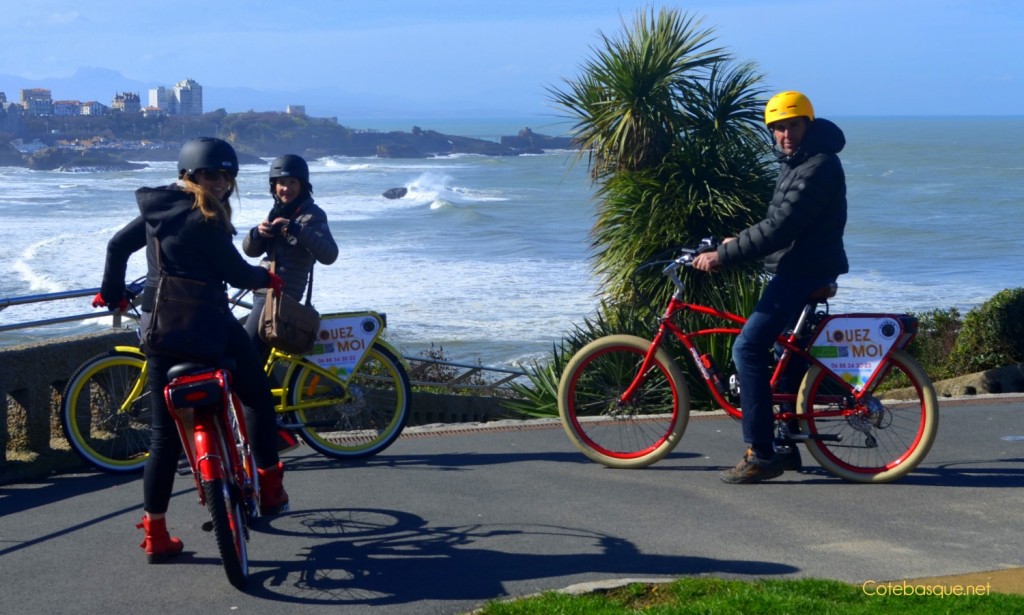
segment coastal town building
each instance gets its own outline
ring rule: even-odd
[[[41,115],[53,115],[53,102],[51,93],[49,89],[41,88],[20,89],[20,102],[26,114],[30,116]]]
[[[191,79],[186,79],[177,83],[174,87],[174,92],[177,103],[178,113],[182,115],[202,115],[203,111],[203,98],[202,87],[198,83]]]
[[[81,110],[81,115],[96,116],[104,116],[110,114],[110,107],[96,101],[90,101],[88,102],[82,103]]]
[[[22,119],[24,112],[23,108],[19,103],[13,102],[8,102],[4,92],[0,92],[0,131],[13,134],[19,131],[22,126]]]
[[[61,100],[57,101],[53,101],[53,116],[64,117],[81,115],[82,102],[75,100]]]
[[[5,92],[0,92],[0,108],[6,111],[13,105],[18,107],[24,116],[57,116],[64,117],[80,115],[105,115],[113,111],[127,113],[143,113],[148,116],[155,115],[203,115],[203,87],[193,79],[185,79],[169,88],[163,86],[150,89],[148,93],[148,105],[144,107],[138,93],[134,92],[116,92],[109,106],[95,101],[83,102],[76,100],[53,100],[51,90],[44,88],[28,88],[19,90],[19,103],[7,103]]]
[[[133,92],[122,92],[115,95],[112,102],[112,108],[118,111],[129,113],[139,113],[141,110],[141,103],[139,95]]]
[[[157,109],[168,115],[173,115],[177,113],[177,100],[174,90],[160,86],[149,90],[149,109]]]
[[[192,79],[186,79],[177,83],[171,88],[160,86],[149,89],[149,106],[142,111],[148,115],[164,114],[169,115],[201,115],[203,111],[203,99],[202,86]]]

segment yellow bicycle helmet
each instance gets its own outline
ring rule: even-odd
[[[768,102],[765,109],[765,123],[769,126],[775,122],[793,117],[804,116],[813,122],[814,118],[813,106],[810,101],[804,94],[794,91],[784,91],[773,96]]]

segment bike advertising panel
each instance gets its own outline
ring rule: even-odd
[[[809,353],[820,361],[823,365],[859,391],[868,383],[886,356],[902,336],[902,325],[898,319],[889,316],[867,315],[842,315],[828,318],[819,326],[817,334],[810,346]]]
[[[323,368],[336,373],[342,380],[346,380],[356,367],[366,351],[378,337],[383,328],[383,324],[379,315],[371,312],[331,314],[322,316],[317,340],[313,348],[305,357]]]

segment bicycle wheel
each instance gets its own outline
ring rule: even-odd
[[[637,380],[638,372],[651,345],[651,341],[629,335],[613,335],[597,339],[580,349],[568,362],[559,383],[558,404],[561,422],[572,443],[589,459],[613,468],[640,468],[653,464],[670,453],[683,435],[689,418],[689,392],[683,375],[678,366],[663,348],[659,348],[649,369],[629,399],[624,401],[620,397]]]
[[[238,589],[244,589],[248,578],[248,560],[244,519],[237,494],[231,493],[236,490],[225,479],[214,479],[202,482],[208,510],[211,516],[213,531],[224,568],[230,583]]]
[[[357,371],[351,375],[344,386],[338,381],[326,381],[321,374],[306,366],[299,368],[289,385],[289,406],[315,405],[314,407],[300,408],[287,414],[285,422],[296,426],[303,440],[320,453],[333,458],[356,459],[373,456],[390,446],[400,435],[409,418],[411,403],[411,386],[407,372],[394,354],[381,344],[373,344]]]
[[[805,443],[812,456],[828,471],[850,481],[866,483],[891,482],[904,476],[918,466],[928,453],[937,433],[939,418],[937,398],[930,379],[919,364],[906,351],[895,351],[890,358],[887,372],[874,385],[875,392],[866,396],[851,408],[837,392],[835,376],[818,366],[810,367],[798,391],[797,408],[801,430],[812,436],[819,435],[840,436],[841,440],[808,439]],[[821,416],[822,412],[835,414],[831,416]]]
[[[137,353],[115,350],[91,358],[76,370],[66,386],[62,396],[60,417],[64,434],[72,448],[83,460],[103,471],[124,474],[142,471],[148,457],[152,418],[149,395],[142,372],[146,359]]]

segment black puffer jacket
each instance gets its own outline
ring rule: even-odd
[[[136,191],[136,198],[141,214],[116,233],[109,242],[101,295],[109,305],[116,305],[124,293],[124,277],[128,259],[132,253],[145,246],[147,258],[147,278],[141,306],[144,311],[152,311],[160,271],[156,257],[154,237],[159,238],[162,252],[161,264],[168,274],[204,281],[224,287],[225,283],[240,289],[264,288],[269,285],[269,275],[265,269],[247,263],[233,244],[231,234],[220,225],[205,220],[199,210],[193,209],[194,197],[175,185],[156,188],[142,188]]]
[[[808,277],[836,276],[848,272],[849,268],[843,242],[843,235],[847,218],[847,207],[845,175],[838,154],[845,146],[845,136],[833,122],[819,118],[810,124],[799,149],[791,156],[780,155],[780,171],[774,194],[765,219],[738,234],[735,240],[718,246],[718,257],[723,264],[764,257],[766,271]]]
[[[260,262],[262,266],[269,268],[270,259],[276,257],[275,271],[284,281],[284,291],[294,298],[301,299],[305,291],[309,275],[316,261],[326,265],[332,264],[337,258],[339,250],[330,230],[325,212],[319,207],[308,194],[288,207],[277,202],[268,215],[268,220],[284,217],[290,219],[288,234],[264,239],[253,226],[243,239],[242,250],[249,257],[267,256]]]

